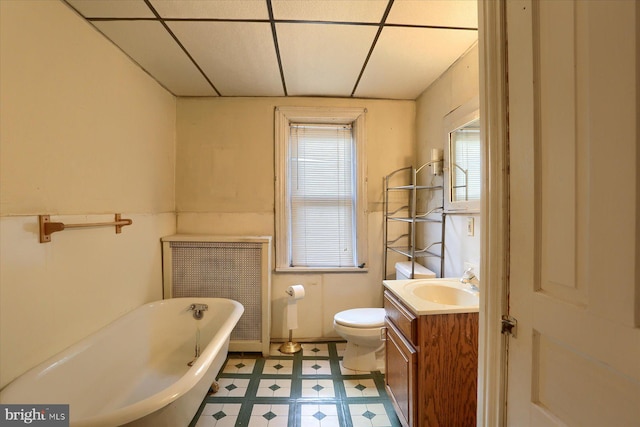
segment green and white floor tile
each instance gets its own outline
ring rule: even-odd
[[[279,353],[277,344],[272,345],[270,357],[265,359],[259,355],[236,354],[230,353],[218,379],[219,391],[206,397],[189,427],[397,427],[401,426],[385,389],[383,374],[377,371],[372,372],[354,371],[344,368],[341,363],[342,356],[346,343],[303,343],[303,351],[290,355]]]

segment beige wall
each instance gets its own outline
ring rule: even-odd
[[[477,44],[454,64],[416,100],[416,157],[419,165],[429,161],[432,148],[445,149],[445,143],[443,119],[449,113],[474,98],[479,97],[479,74],[478,48]],[[445,277],[460,277],[463,271],[464,262],[468,261],[476,264],[480,263],[480,219],[478,214],[447,215],[445,243]],[[471,237],[467,236],[467,217],[473,217],[475,222],[475,234]],[[425,264],[434,271],[440,272],[439,259],[427,258]],[[423,238],[429,242],[441,239],[430,234]],[[442,184],[442,176],[434,179],[434,184]],[[440,232],[433,228],[429,228],[426,232],[432,233]]]
[[[307,297],[298,304],[304,320],[293,337],[315,338],[335,336],[332,323],[334,313],[345,309],[356,307],[380,307],[382,302],[382,188],[383,176],[395,169],[412,163],[415,140],[415,103],[411,101],[291,98],[180,98],[178,102],[177,134],[176,201],[178,220],[178,232],[220,235],[274,235],[274,110],[276,106],[308,106],[367,107],[366,124],[367,128],[369,273],[317,274],[274,274],[272,289],[272,338],[287,338],[284,315],[285,303],[285,290],[289,285],[299,283],[305,285]]]
[[[175,146],[175,99],[88,24],[61,2],[2,0],[0,4],[0,186],[0,386],[45,359],[141,304],[161,297],[161,262],[159,237],[175,232],[174,182]],[[117,236],[112,228],[70,230],[54,234],[51,243],[39,244],[37,229],[38,214],[51,214],[54,221],[79,222],[110,221],[116,211],[135,222]]]

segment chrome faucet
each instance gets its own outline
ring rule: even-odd
[[[208,305],[206,304],[192,304],[189,306],[189,310],[194,312],[193,313],[193,317],[198,320],[202,319],[203,317],[203,312],[208,310]]]
[[[472,290],[477,291],[479,291],[479,279],[475,274],[473,270],[473,268],[468,268],[463,274],[463,275],[460,280],[460,282],[465,284],[469,284]]]

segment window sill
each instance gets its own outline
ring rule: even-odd
[[[368,273],[368,268],[348,267],[322,268],[302,267],[277,267],[274,272],[281,273]]]

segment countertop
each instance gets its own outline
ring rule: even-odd
[[[435,278],[431,279],[391,280],[383,281],[384,288],[388,290],[407,306],[416,316],[425,315],[456,313],[470,313],[479,311],[479,306],[477,303],[472,305],[448,305],[431,301],[418,297],[414,292],[417,288],[431,284],[459,289],[470,295],[479,297],[478,292],[471,290],[470,285],[461,283],[458,278]]]

